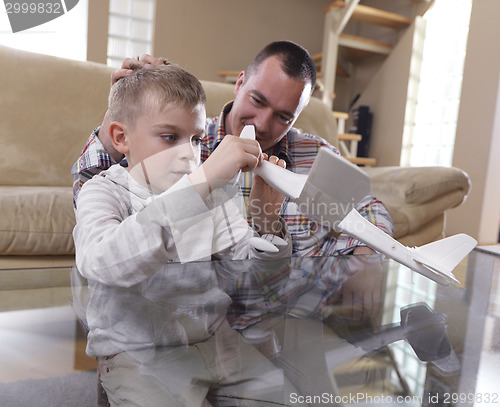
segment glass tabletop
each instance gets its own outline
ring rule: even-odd
[[[82,279],[76,268],[1,270],[2,288],[0,295],[0,405],[66,405],[83,406],[115,404],[126,405],[142,397],[143,405],[309,405],[313,406],[340,405],[470,406],[499,405],[500,358],[498,332],[500,321],[499,291],[500,255],[477,248],[454,271],[461,284],[440,285],[394,262],[377,255],[299,258],[275,260],[216,261],[182,264],[169,262],[161,271],[132,287],[108,286]],[[13,276],[34,282],[29,288],[22,288]]]

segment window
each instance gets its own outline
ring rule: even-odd
[[[421,55],[420,75],[412,75],[410,79],[409,99],[407,103],[407,112],[401,157],[401,166],[426,166],[435,165],[450,166],[452,160],[462,81],[463,70],[469,26],[472,0],[437,0],[424,17],[426,24],[423,48],[415,49],[414,55],[417,65]]]
[[[107,61],[107,65],[118,67],[120,66],[124,58],[139,56],[145,53],[152,54],[153,19],[155,7],[155,0],[110,0]]]

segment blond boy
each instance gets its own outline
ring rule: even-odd
[[[253,196],[259,205],[272,201],[277,212],[259,211],[262,238],[278,242],[276,253],[263,252],[250,243],[258,236],[241,215],[236,196],[226,186],[239,172],[253,170],[263,158],[258,142],[227,136],[210,158],[200,166],[200,144],[204,135],[205,115],[205,96],[202,86],[196,78],[178,66],[168,65],[141,69],[113,85],[109,98],[110,135],[114,148],[126,156],[129,167],[115,165],[86,182],[78,196],[77,223],[74,232],[77,267],[82,276],[88,279],[90,296],[86,317],[89,328],[87,353],[98,357],[102,382],[112,405],[147,405],[202,406],[209,390],[214,400],[231,400],[232,405],[243,405],[253,398],[259,399],[249,405],[266,405],[285,402],[287,382],[282,373],[230,328],[225,320],[225,311],[231,299],[218,288],[209,260],[214,257],[234,259],[283,257],[291,255],[291,240],[283,221],[278,215],[280,197],[259,179]]]

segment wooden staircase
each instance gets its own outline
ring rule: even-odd
[[[374,158],[362,157],[357,157],[357,149],[358,143],[362,140],[362,136],[360,134],[348,133],[345,132],[345,122],[349,117],[349,113],[334,111],[332,113],[337,121],[337,129],[338,147],[342,156],[352,163],[359,165],[368,167],[376,165],[376,161]]]
[[[322,52],[311,55],[317,69],[317,85],[314,95],[320,97],[324,103],[332,108],[335,97],[335,82],[337,78],[349,78],[352,74],[352,67],[361,65],[365,58],[375,55],[388,56],[393,48],[393,44],[344,32],[349,21],[353,21],[374,26],[382,27],[387,31],[393,30],[397,34],[411,25],[412,19],[395,13],[360,4],[360,0],[335,0],[323,9],[325,19]],[[357,157],[357,145],[362,137],[345,132],[345,123],[349,117],[347,113],[339,112],[333,112],[338,124],[338,131],[339,149],[342,155],[352,162],[361,165],[371,166],[376,164],[375,159]],[[240,71],[219,70],[218,75],[228,82],[234,83]],[[432,3],[433,0],[391,0],[395,3]]]
[[[317,67],[321,73],[320,86],[322,90],[321,98],[323,102],[332,107],[335,96],[335,79],[343,76],[338,74],[340,65],[346,78],[352,74],[344,67],[362,64],[363,59],[375,55],[388,56],[393,48],[393,44],[383,42],[370,38],[344,33],[346,27],[349,21],[354,21],[386,28],[397,32],[406,28],[411,24],[412,19],[395,13],[360,4],[360,0],[335,0],[323,9],[325,19],[322,52],[315,55]],[[339,149],[342,155],[350,161],[358,165],[371,166],[376,164],[375,158],[357,157],[357,146],[362,136],[358,134],[345,133],[345,123],[349,117],[347,113],[333,112],[337,120]],[[341,51],[343,60],[339,61],[339,53]]]
[[[364,57],[376,54],[389,55],[394,45],[371,39],[343,33],[348,22],[352,20],[397,30],[403,29],[409,26],[412,20],[410,18],[386,11],[359,4],[360,0],[336,0],[323,9],[325,16],[325,24],[322,49],[322,53],[316,55],[321,68],[324,89],[322,100],[331,106],[333,100],[331,95],[335,95],[335,81],[338,62],[339,48],[344,48],[348,50],[349,59],[358,61]]]

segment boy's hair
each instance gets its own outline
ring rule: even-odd
[[[135,126],[136,119],[152,108],[157,107],[162,110],[171,105],[179,105],[186,108],[195,108],[198,104],[206,104],[206,97],[203,87],[196,77],[177,65],[168,63],[164,65],[152,66],[138,69],[130,75],[120,79],[112,86],[109,96],[108,107],[111,120],[124,122],[130,126]]]
[[[261,50],[247,68],[246,77],[250,77],[266,59],[272,56],[276,56],[281,59],[282,66],[282,70],[291,78],[307,81],[311,83],[311,92],[314,90],[316,82],[316,69],[311,57],[307,50],[301,46],[290,41],[277,41],[269,44]]]

